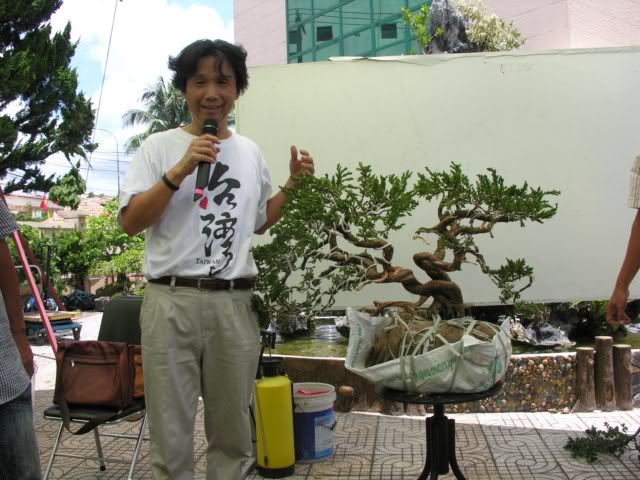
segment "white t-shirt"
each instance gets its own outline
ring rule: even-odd
[[[214,277],[228,280],[256,276],[257,268],[250,252],[253,233],[266,222],[266,204],[272,194],[271,179],[261,152],[253,141],[233,132],[230,138],[221,141],[216,163],[211,166],[209,183],[204,195],[206,205],[193,201],[197,170],[183,181],[179,190],[174,195],[159,222],[145,229],[146,246],[143,269],[146,278],[150,279],[171,275],[182,277]],[[162,175],[180,161],[195,136],[179,128],[152,135],[145,141],[127,171],[120,196],[120,210],[127,206],[132,196],[145,192],[161,179]]]

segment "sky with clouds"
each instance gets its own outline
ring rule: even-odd
[[[62,30],[67,22],[71,22],[73,39],[79,42],[71,65],[77,69],[80,89],[91,99],[95,110],[100,102],[96,128],[95,140],[99,145],[91,160],[93,170],[82,169],[83,176],[88,176],[87,190],[100,194],[115,195],[117,191],[117,165],[123,174],[131,158],[121,152],[127,139],[144,128],[122,128],[122,116],[127,110],[140,107],[138,100],[144,89],[154,84],[160,75],[169,80],[171,72],[167,68],[168,56],[177,54],[183,47],[200,38],[219,38],[233,42],[233,0],[64,0],[63,4],[50,20],[55,31]],[[64,157],[50,159],[44,169],[46,173],[64,174],[69,168]],[[114,13],[115,17],[104,86],[102,82]]]

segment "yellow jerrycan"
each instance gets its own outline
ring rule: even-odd
[[[257,470],[260,475],[266,478],[283,478],[294,474],[295,468],[295,450],[294,437],[292,383],[284,373],[281,359],[268,357],[260,360],[261,377],[255,382],[256,419],[256,430]]]

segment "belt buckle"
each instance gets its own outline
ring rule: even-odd
[[[205,281],[209,279],[205,277],[203,278],[198,278],[197,281],[197,289],[200,290],[206,290],[206,288],[202,287],[201,284],[204,280]]]

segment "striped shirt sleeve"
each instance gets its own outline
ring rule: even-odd
[[[4,201],[0,200],[0,239],[5,238],[13,232],[18,230],[18,226]]]

